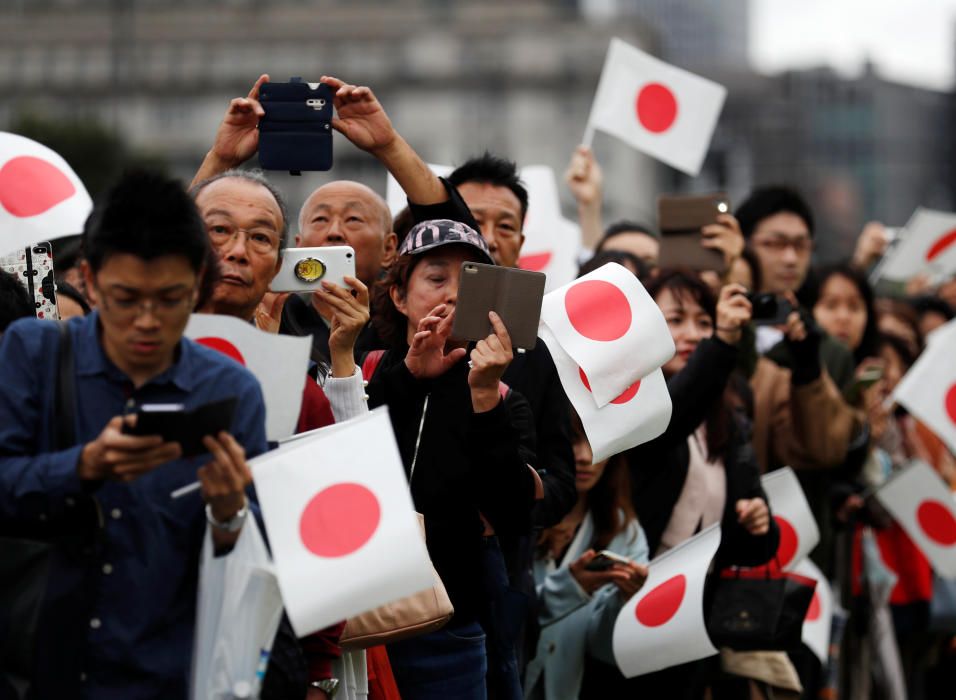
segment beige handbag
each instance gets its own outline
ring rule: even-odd
[[[408,597],[397,600],[348,619],[339,643],[343,650],[352,651],[390,643],[438,630],[448,622],[454,613],[454,609],[443,584],[435,568],[431,565],[434,582],[432,587]],[[423,540],[425,535],[423,514],[417,513]]]

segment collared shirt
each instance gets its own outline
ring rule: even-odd
[[[54,388],[60,335],[55,324],[30,318],[13,323],[0,340],[0,519],[23,519],[62,512],[80,493],[92,493],[99,505],[105,527],[91,587],[92,614],[85,621],[85,644],[68,652],[76,660],[75,691],[59,696],[121,699],[186,697],[195,617],[199,556],[206,525],[203,505],[199,491],[178,499],[169,498],[172,490],[195,481],[197,469],[209,459],[208,455],[169,462],[127,484],[108,480],[99,484],[81,483],[76,470],[83,445],[95,439],[112,417],[134,411],[143,403],[181,403],[188,410],[218,399],[238,397],[231,432],[250,457],[266,451],[265,411],[261,390],[253,375],[226,356],[182,338],[174,365],[138,389],[108,358],[100,345],[98,313],[68,322],[73,345],[77,412],[75,424],[77,447],[54,452],[56,411]],[[38,646],[38,677],[68,673],[64,668],[50,668],[50,658],[64,655]],[[48,581],[51,587],[77,578],[73,562],[58,562]]]

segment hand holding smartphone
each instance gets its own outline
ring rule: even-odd
[[[137,410],[135,427],[124,424],[123,432],[132,435],[143,436],[160,435],[164,442],[174,442],[179,443],[184,458],[203,454],[207,451],[201,440],[206,436],[230,430],[238,399],[229,398],[205,404],[187,412],[182,404],[144,404]]]
[[[466,261],[462,266],[459,288],[451,336],[460,340],[477,341],[484,339],[493,332],[489,316],[490,311],[496,312],[506,327],[514,348],[532,349],[536,343],[546,276],[542,273]]]
[[[282,263],[279,271],[273,280],[270,288],[272,292],[301,292],[314,291],[321,288],[322,282],[330,282],[342,287],[347,287],[344,280],[345,276],[355,277],[355,251],[349,246],[326,246],[307,248],[286,248],[282,254]]]
[[[662,237],[658,267],[664,268],[685,267],[700,271],[711,270],[723,274],[726,268],[724,257],[720,251],[703,247],[702,227],[717,223],[720,215],[730,213],[730,201],[725,193],[718,192],[704,195],[661,195],[658,199],[658,222]]]
[[[608,570],[617,565],[621,565],[626,566],[632,563],[628,558],[617,554],[609,550],[601,550],[585,567],[586,570],[599,572]]]

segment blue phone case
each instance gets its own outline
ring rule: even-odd
[[[332,167],[332,139],[333,89],[326,84],[318,84],[315,88],[295,76],[287,83],[266,83],[261,86],[259,98],[265,112],[259,124],[259,159],[261,167],[268,170],[285,170],[297,175],[303,171],[326,171]]]

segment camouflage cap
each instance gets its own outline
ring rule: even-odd
[[[448,219],[437,219],[417,223],[410,231],[400,246],[399,255],[417,255],[441,246],[452,244],[461,244],[473,247],[481,254],[482,261],[491,264],[495,264],[488,247],[482,236],[466,224]]]

